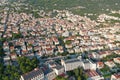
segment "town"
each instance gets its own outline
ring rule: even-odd
[[[0,62],[1,60],[0,67],[0,80],[120,80],[120,23],[117,22],[114,24],[105,23],[105,18],[109,19],[110,18],[114,18],[118,20],[120,18],[110,17],[104,14],[99,16],[98,21],[92,20],[86,16],[82,16],[76,15],[69,11],[65,10],[53,10],[53,12],[58,14],[54,17],[50,17],[47,13],[43,13],[43,17],[39,18],[35,18],[32,14],[28,14],[23,12],[21,13],[17,13],[10,11],[10,8],[5,8],[4,10],[0,12]]]

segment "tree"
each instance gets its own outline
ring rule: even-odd
[[[4,67],[2,63],[0,63],[0,74],[2,74],[4,70]]]
[[[7,76],[2,77],[3,80],[9,80],[9,77]]]
[[[59,76],[58,77],[57,75],[56,80],[67,80],[69,79]]]
[[[84,80],[87,80],[88,76],[87,74],[83,74],[83,76]]]
[[[82,80],[80,76],[78,76],[77,80]]]
[[[70,42],[72,41],[68,40],[64,43],[67,44],[68,44],[68,45],[72,43]]]
[[[20,64],[20,71],[21,69],[22,73],[26,73],[32,70],[37,67],[39,62],[35,56],[34,58],[30,59],[26,57],[19,57],[18,60],[19,66]]]
[[[12,38],[14,39],[23,37],[21,36],[23,35],[19,32],[18,34],[14,33],[12,33]]]
[[[3,49],[1,45],[0,47],[0,57],[3,57],[5,55]]]
[[[83,71],[83,69],[81,67],[79,70],[79,74],[82,75]]]
[[[17,66],[15,66],[7,65],[4,70],[5,70],[2,76],[2,79],[0,79],[1,80],[19,80],[20,76],[20,74]]]
[[[79,69],[75,69],[74,72],[75,76],[78,77],[79,75]]]

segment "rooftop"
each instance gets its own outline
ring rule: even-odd
[[[77,59],[69,59],[71,60],[66,60],[65,63],[69,63],[78,62],[81,60]]]
[[[33,78],[42,74],[43,74],[42,70],[38,68],[35,68],[33,71],[26,73],[22,75],[24,79],[25,80],[29,80]]]
[[[117,78],[115,79],[120,79],[120,73],[117,73],[113,75]]]

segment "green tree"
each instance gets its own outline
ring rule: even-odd
[[[58,77],[57,75],[56,80],[67,80],[69,79],[59,76]]]
[[[68,40],[64,43],[67,44],[68,44],[68,45],[72,43],[70,42],[72,41]]]
[[[2,74],[4,70],[4,67],[2,63],[0,63],[0,74]]]
[[[80,76],[78,76],[77,80],[82,80]]]
[[[18,60],[19,66],[20,64],[20,71],[21,69],[22,73],[26,73],[32,70],[37,67],[39,62],[35,56],[34,58],[30,59],[26,57],[19,57]]]
[[[74,72],[75,76],[78,77],[79,75],[79,69],[75,69]]]
[[[83,71],[83,69],[81,67],[79,70],[80,75],[82,75]]]
[[[9,77],[7,76],[2,77],[3,80],[9,80]]]
[[[87,74],[83,74],[83,76],[84,80],[87,80],[88,76]]]

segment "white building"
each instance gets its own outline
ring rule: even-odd
[[[83,62],[81,60],[77,59],[71,59],[64,61],[65,60],[61,60],[61,64],[64,66],[65,70],[66,71],[70,71],[75,69],[79,67],[82,67]]]
[[[92,70],[96,70],[96,66],[97,67],[95,63],[88,59],[84,60],[83,61],[83,69],[86,70],[90,70],[88,69]]]

